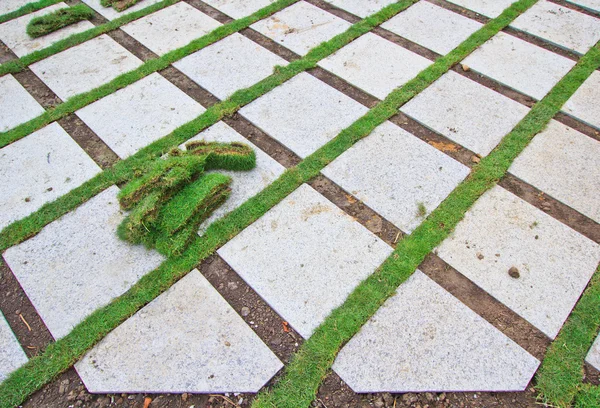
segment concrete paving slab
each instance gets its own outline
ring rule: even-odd
[[[360,88],[366,92],[380,99],[384,99],[395,88],[404,84],[413,78],[422,70],[431,64],[431,61],[398,45],[371,33],[367,33],[349,44],[330,56],[319,62],[320,66]]]
[[[543,98],[562,77],[575,65],[574,61],[500,31],[463,61],[466,65],[482,74],[498,81],[507,86],[539,100]]]
[[[142,245],[133,246],[117,237],[116,228],[126,215],[120,210],[117,198],[118,188],[113,186],[99,194],[70,213],[49,224],[36,236],[8,249],[4,254],[4,258],[51,333],[56,340],[65,336],[88,315],[125,292],[144,275],[159,266],[163,259],[160,254],[146,249]]]
[[[91,90],[112,80],[123,73],[130,71],[142,65],[142,61],[136,57],[107,35],[102,35],[88,41],[42,60],[29,67],[61,100],[66,100],[75,95]]]
[[[253,85],[273,73],[273,68],[277,65],[283,66],[287,65],[287,61],[272,53],[258,44],[239,34],[235,33],[216,43],[192,54],[173,64],[177,68],[199,85],[209,91],[222,100],[226,99],[236,91]]]
[[[346,21],[304,1],[300,1],[276,13],[270,17],[254,24],[250,27],[270,38],[294,52],[301,55],[306,55],[308,51],[321,43],[330,39],[348,29],[351,24]]]
[[[395,2],[395,0],[326,0],[331,4],[340,8],[357,16],[364,18],[379,11],[385,7]]]
[[[23,218],[36,211],[45,204],[55,200],[98,174],[101,170],[94,162],[70,137],[57,123],[53,123],[1,149],[0,150],[0,183],[2,190],[0,197],[0,230],[13,222]]]
[[[357,393],[380,392],[503,391],[520,391],[525,389],[540,363],[531,355],[421,272],[417,270],[358,332],[340,352],[333,366],[334,371]]]
[[[157,73],[153,73],[147,77],[81,109],[76,113],[110,148],[122,158],[128,157],[141,148],[165,136],[178,127],[200,115],[206,110],[191,98]]]
[[[536,136],[533,140],[513,163],[509,170],[514,175],[594,220],[600,224],[600,201],[597,196],[600,191],[600,142],[593,139],[557,121],[551,121],[546,129]]]
[[[562,110],[566,113],[599,130],[600,130],[600,103],[597,102],[600,101],[600,72],[594,71],[563,106]]]
[[[284,366],[280,361],[233,309],[197,270],[194,270],[110,333],[81,359],[75,366],[88,390],[95,393],[191,393],[256,392]]]
[[[100,4],[100,0],[81,0],[104,17],[109,20],[113,20],[120,17],[143,9],[159,2],[163,0],[142,0],[133,6],[121,12],[116,11],[113,7],[105,7]]]
[[[27,92],[11,74],[7,74],[0,78],[0,132],[5,132],[46,112],[41,105]]]
[[[453,233],[438,247],[438,255],[472,281],[553,339],[557,334],[592,276],[600,260],[600,246],[582,235],[500,187],[496,186],[482,196],[466,214]],[[519,278],[511,277],[508,272],[513,267],[518,268]]]
[[[465,8],[476,12],[482,15],[490,18],[494,18],[498,16],[507,8],[511,6],[516,0],[447,0],[450,2],[456,4]]]
[[[217,9],[227,15],[235,19],[239,19],[248,16],[265,7],[275,2],[277,0],[204,0],[205,3]]]
[[[482,27],[481,23],[431,3],[424,1],[415,4],[383,24],[382,27],[442,55],[447,54],[465,40],[473,33]]]
[[[17,369],[28,361],[28,359],[21,346],[1,312],[0,313],[0,383],[6,379],[10,373]]]
[[[300,156],[306,157],[335,137],[341,131],[367,112],[367,108],[335,89],[306,73],[301,73],[254,101],[240,110],[241,114],[272,137],[276,139]]]
[[[566,0],[570,3],[575,4],[581,6],[581,7],[591,11],[600,11],[600,0]]]
[[[585,53],[600,40],[600,19],[582,13],[550,2],[543,0],[535,4],[511,23],[511,27],[521,30],[546,40],[560,47],[574,51],[582,56]]]
[[[123,30],[158,55],[163,55],[170,51],[179,48],[219,27],[222,24],[188,4],[184,2],[180,2],[158,11],[138,20],[136,20],[122,27]]]
[[[333,309],[341,304],[356,286],[379,266],[393,250],[389,246],[309,186],[304,184],[217,251],[221,257],[285,320],[304,338],[308,338]]]
[[[73,34],[85,31],[94,27],[92,23],[86,20],[66,27],[44,36],[33,39],[26,32],[26,28],[29,22],[34,18],[68,7],[66,3],[58,3],[49,7],[43,9],[6,22],[0,25],[0,40],[19,57],[21,57],[28,54],[45,48]]]
[[[30,0],[3,0],[0,4],[0,15],[7,14],[7,13],[15,11],[21,7],[31,2]]]
[[[588,353],[585,360],[586,361],[599,371],[600,369],[600,334],[596,339]]]
[[[529,112],[529,108],[469,79],[454,72],[449,71],[401,108],[400,110],[427,127],[443,135],[482,156],[489,154],[505,135],[509,133],[520,120]]]
[[[386,122],[374,130],[368,137],[360,141],[323,169],[322,173],[340,186],[349,193],[355,196],[406,233],[411,233],[450,193],[469,173],[469,168],[458,162],[390,122]],[[420,213],[419,206],[424,206],[426,210],[425,214]]]

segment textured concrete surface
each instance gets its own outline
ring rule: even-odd
[[[428,2],[423,1],[415,4],[382,25],[382,27],[391,31],[403,37],[443,55],[448,53],[481,27],[481,24],[471,19]]]
[[[456,4],[485,16],[492,18],[499,16],[505,9],[511,6],[516,0],[447,0],[450,2]]]
[[[44,204],[55,200],[98,174],[101,170],[94,162],[68,135],[57,123],[53,123],[28,136],[0,149],[0,183],[2,190],[0,197],[0,230],[13,222],[23,218],[40,208]]]
[[[600,103],[597,102],[600,101],[600,72],[594,71],[582,85],[577,90],[574,94],[563,106],[563,111],[568,114],[600,130]]]
[[[379,99],[383,99],[397,87],[403,85],[432,63],[427,59],[402,47],[371,33],[367,33],[320,62],[319,65],[331,72]]]
[[[576,62],[505,33],[499,32],[465,59],[464,63],[475,70],[502,83],[507,86],[537,99],[542,99],[563,76],[575,65]]]
[[[29,0],[3,0],[0,4],[0,15],[8,13],[14,11],[27,4],[31,1]]]
[[[352,194],[406,233],[412,232],[470,172],[468,168],[441,152],[390,122],[386,122],[374,130],[369,136],[361,140],[325,168],[322,173],[339,185],[346,191]],[[424,205],[427,210],[425,214],[420,214],[419,205]]]
[[[401,108],[400,110],[424,125],[478,154],[485,156],[500,142],[529,111],[527,107],[454,72],[449,71]]]
[[[238,207],[247,200],[265,188],[284,172],[285,168],[276,161],[238,133],[233,129],[223,122],[218,122],[195,137],[189,140],[198,140],[215,141],[225,143],[240,142],[252,147],[256,155],[256,168],[250,171],[231,171],[217,170],[216,172],[230,176],[233,180],[231,187],[231,194],[227,201],[216,210],[200,227],[200,232],[204,232],[210,224]]]
[[[48,225],[34,237],[8,249],[4,254],[4,258],[32,303],[55,339],[65,336],[76,325],[95,310],[106,305],[114,298],[124,293],[144,275],[158,266],[164,258],[157,253],[147,250],[142,246],[133,246],[119,239],[116,234],[117,227],[124,217],[116,197],[119,188],[112,186],[76,209]]]
[[[593,11],[600,11],[600,0],[566,0],[570,3],[578,5],[586,9]]]
[[[235,19],[239,19],[247,16],[275,2],[277,0],[204,0],[205,3],[213,7]]]
[[[235,33],[214,44],[192,54],[173,64],[177,68],[199,85],[209,91],[222,100],[227,98],[236,91],[253,85],[273,73],[273,68],[277,65],[283,66],[287,65],[287,61],[272,53],[263,47],[239,34]]]
[[[300,55],[305,55],[310,49],[331,38],[343,32],[350,27],[350,23],[319,8],[303,1],[301,1],[276,13],[270,17],[253,24],[251,27],[280,44]]]
[[[122,27],[122,30],[129,34],[156,54],[161,55],[173,50],[179,48],[217,28],[221,24],[217,21],[184,2],[180,2],[151,14],[145,17],[130,23]]]
[[[417,270],[378,311],[347,344],[340,352],[333,366],[334,371],[356,392],[467,391],[517,391],[524,390],[538,367],[539,361],[418,270]]]
[[[76,368],[89,391],[98,393],[169,392],[215,393],[220,392],[256,392],[284,366],[279,360],[233,309],[197,270],[194,270],[110,333],[76,364]]]
[[[586,359],[586,361],[598,370],[600,370],[600,334],[596,339],[588,353]]]
[[[12,372],[28,361],[28,359],[11,329],[1,312],[0,313],[0,383]]]
[[[363,18],[375,13],[379,11],[383,8],[395,2],[394,0],[329,0],[328,3],[329,3],[351,13]]]
[[[200,115],[206,110],[191,98],[157,73],[153,73],[147,77],[81,109],[76,113],[110,148],[122,158],[128,157],[141,148],[166,135],[178,127]]]
[[[500,187],[496,186],[482,196],[466,214],[453,233],[438,247],[438,255],[480,287],[535,326],[551,338],[555,337],[593,274],[600,260],[600,246]],[[516,266],[520,275],[519,279],[509,276],[508,270]]]
[[[10,73],[0,77],[0,132],[5,132],[46,112],[29,93],[19,83]]]
[[[110,7],[104,7],[100,4],[100,0],[81,0],[95,10],[104,17],[109,20],[113,20],[124,15],[137,11],[141,10],[147,7],[157,3],[162,0],[144,0],[133,6],[128,8],[121,12],[117,12],[114,8]]]
[[[6,22],[0,25],[0,40],[8,47],[19,57],[26,55],[32,52],[40,50],[49,46],[58,41],[68,37],[73,34],[88,30],[95,26],[88,21],[82,21],[41,37],[33,39],[26,33],[27,24],[34,18],[68,7],[66,3],[57,3],[57,4]]]
[[[143,62],[136,57],[107,35],[102,35],[86,42],[49,57],[30,66],[31,70],[61,99],[65,100],[75,95],[91,90],[112,80],[121,74],[132,70],[140,66]]]
[[[511,25],[513,27],[549,41],[561,47],[572,50],[580,54],[585,54],[600,38],[600,18],[596,18],[568,8],[550,2],[546,0],[541,0],[524,13],[517,18]]]
[[[313,152],[336,136],[341,131],[367,112],[367,108],[328,85],[306,73],[301,73],[243,108],[238,112],[272,137],[276,139],[300,156],[305,157]]]
[[[389,246],[309,186],[304,184],[217,251],[220,256],[284,319],[306,339],[335,307],[339,306],[356,286],[374,271],[393,250]]]
[[[600,142],[589,137],[557,121],[551,121],[547,128],[535,137],[529,145],[513,163],[509,171],[514,175],[594,220],[600,224],[600,201],[598,197],[600,190]]]

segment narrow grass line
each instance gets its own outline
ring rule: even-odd
[[[18,9],[8,13],[0,15],[0,24],[17,18],[22,16],[50,6],[58,3],[64,0],[39,0],[39,1],[26,4]]]
[[[587,289],[582,296],[558,336],[551,345],[537,374],[537,388],[543,402],[560,407],[570,407],[575,398],[576,406],[586,407],[600,406],[600,395],[598,386],[583,385],[583,372],[584,360],[597,335],[600,328],[600,266],[596,271]],[[596,406],[590,403],[595,400]]]

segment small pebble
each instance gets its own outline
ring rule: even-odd
[[[509,276],[515,279],[518,279],[520,276],[519,270],[515,267],[513,265],[508,271]]]
[[[484,259],[484,255],[478,252],[477,255],[476,255],[479,260],[483,260]]]
[[[241,311],[241,315],[244,317],[248,316],[250,313],[250,309],[247,307],[242,307]]]

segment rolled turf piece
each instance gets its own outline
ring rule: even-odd
[[[79,4],[74,6],[57,10],[57,11],[41,16],[32,19],[27,26],[26,31],[30,37],[35,38],[49,34],[69,25],[85,20],[90,20],[94,14],[90,8],[84,4]]]

